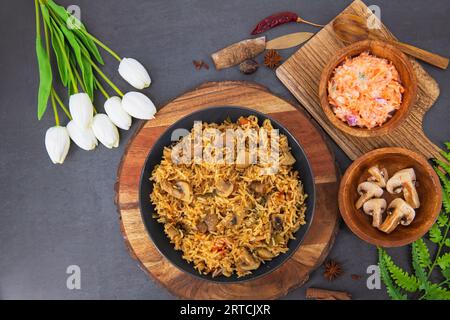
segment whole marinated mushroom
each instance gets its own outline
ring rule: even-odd
[[[388,180],[388,173],[386,169],[384,168],[380,169],[378,165],[377,165],[368,169],[368,171],[371,176],[372,177],[369,177],[368,181],[373,182],[382,188],[385,188]]]
[[[386,187],[387,191],[392,194],[396,194],[403,191],[404,198],[409,205],[413,208],[420,208],[420,202],[419,197],[415,187],[416,177],[414,170],[415,169],[409,168],[398,171],[387,181]]]
[[[386,210],[387,204],[386,200],[381,198],[373,198],[375,199],[371,199],[364,203],[363,208],[364,213],[368,215],[372,216],[372,226],[376,227],[378,228],[381,224],[384,211]]]
[[[381,197],[383,193],[383,189],[381,188],[376,184],[372,182],[364,182],[360,184],[359,184],[357,188],[357,191],[360,196],[355,205],[357,209],[361,208],[365,202],[373,198],[377,198]]]
[[[388,215],[384,222],[383,222],[379,228],[382,231],[389,234],[400,224],[407,226],[412,222],[415,217],[415,210],[405,201],[401,198],[395,198],[389,205],[387,211]]]

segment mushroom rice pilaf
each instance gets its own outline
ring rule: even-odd
[[[229,164],[196,163],[192,160],[182,164],[173,162],[171,156],[174,146],[165,148],[161,162],[154,169],[150,179],[153,183],[153,189],[150,198],[156,209],[154,216],[164,227],[165,232],[176,250],[182,250],[184,259],[193,264],[196,270],[202,274],[210,274],[214,277],[221,275],[229,277],[234,273],[239,277],[249,274],[263,263],[288,251],[288,241],[294,238],[294,233],[305,223],[306,197],[297,171],[293,170],[295,159],[290,152],[287,137],[279,134],[279,167],[276,173],[261,175],[262,164],[237,163]],[[271,122],[267,118],[260,127],[256,116],[240,117],[236,123],[227,120],[221,124],[202,124],[202,129],[214,128],[223,133],[228,129],[266,129],[270,139]],[[212,142],[202,135],[203,148]],[[187,137],[193,140],[193,129]],[[224,146],[223,153],[229,151]]]

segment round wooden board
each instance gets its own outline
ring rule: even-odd
[[[308,280],[309,274],[323,262],[332,246],[337,233],[339,220],[337,198],[339,175],[335,165],[334,157],[320,130],[307,115],[288,102],[272,94],[265,88],[257,84],[245,82],[217,82],[206,84],[177,98],[162,108],[155,119],[142,123],[128,143],[119,167],[115,189],[115,201],[118,208],[123,236],[131,255],[137,260],[144,271],[175,296],[187,299],[275,299],[287,294],[291,290],[300,286]],[[139,180],[142,167],[151,147],[168,126],[187,114],[206,107],[227,105],[249,107],[268,114],[285,125],[302,145],[311,163],[316,185],[316,208],[313,222],[299,248],[290,259],[275,271],[261,278],[239,284],[219,284],[197,279],[179,270],[163,257],[159,253],[147,234],[141,218],[138,201]]]

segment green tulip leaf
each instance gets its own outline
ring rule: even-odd
[[[37,113],[39,121],[44,114],[47,108],[48,101],[51,90],[52,82],[52,73],[50,61],[49,57],[46,52],[42,44],[41,38],[39,33],[36,38],[36,52],[38,63],[40,83],[39,82],[38,97],[38,111]]]

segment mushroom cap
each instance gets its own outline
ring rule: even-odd
[[[363,208],[364,213],[368,214],[369,215],[373,215],[374,212],[379,212],[383,213],[386,210],[387,204],[386,200],[382,198],[373,198],[364,203]]]
[[[245,271],[249,271],[257,269],[260,265],[260,261],[256,258],[248,251],[249,250],[245,248],[243,249],[242,249],[238,258],[237,267],[237,268],[242,270]]]
[[[373,216],[372,224],[374,227],[378,227],[381,225],[382,219],[382,215],[386,209],[387,205],[387,203],[385,199],[381,198],[373,198],[375,199],[371,199],[364,203],[363,208],[364,213],[368,215]]]
[[[166,181],[161,182],[161,188],[170,195],[178,199],[188,203],[192,202],[193,198],[193,192],[191,187],[189,183],[185,181],[179,180],[180,181],[176,181],[173,185],[170,183]]]
[[[420,200],[417,191],[413,182],[409,181],[408,181],[404,183],[403,184],[403,193],[405,201],[413,208],[419,208],[420,206]]]
[[[392,194],[396,193],[400,193],[403,189],[402,184],[406,182],[411,182],[411,183],[415,182],[416,178],[415,172],[413,168],[407,168],[396,172],[391,178],[387,181],[386,186],[387,191]]]
[[[401,198],[396,198],[389,204],[387,212],[388,212],[388,216],[379,228],[379,230],[389,234],[397,227],[400,223],[405,226],[409,225],[413,220],[415,216],[415,212],[413,208]]]
[[[221,178],[219,178],[216,182],[215,184],[216,188],[216,193],[220,196],[224,197],[228,197],[232,193],[234,189],[234,185],[232,183],[228,182]]]
[[[386,169],[387,168],[384,168],[380,169],[378,165],[375,165],[368,169],[369,174],[371,174],[371,177],[367,180],[375,183],[382,188],[384,188],[385,187],[388,180],[388,173]]]
[[[261,182],[256,181],[252,181],[249,186],[250,189],[257,193],[262,194],[265,192],[265,185]]]
[[[366,181],[359,184],[357,188],[357,192],[361,195],[367,193],[372,193],[376,196],[374,197],[381,197],[383,193],[383,190],[378,185],[373,182]]]
[[[409,225],[413,220],[415,217],[415,212],[414,208],[409,205],[406,201],[401,198],[396,198],[389,204],[388,208],[388,212],[392,212],[392,215],[396,209],[400,211],[403,217],[402,218],[400,223],[405,226]]]
[[[296,161],[296,160],[290,151],[286,151],[288,152],[283,153],[281,162],[281,165],[288,165],[286,166],[293,165]]]
[[[383,193],[383,189],[373,182],[369,182],[367,181],[358,185],[357,190],[358,194],[360,194],[360,198],[358,200],[355,205],[357,209],[360,209],[366,201],[372,198],[377,198],[381,197]]]

